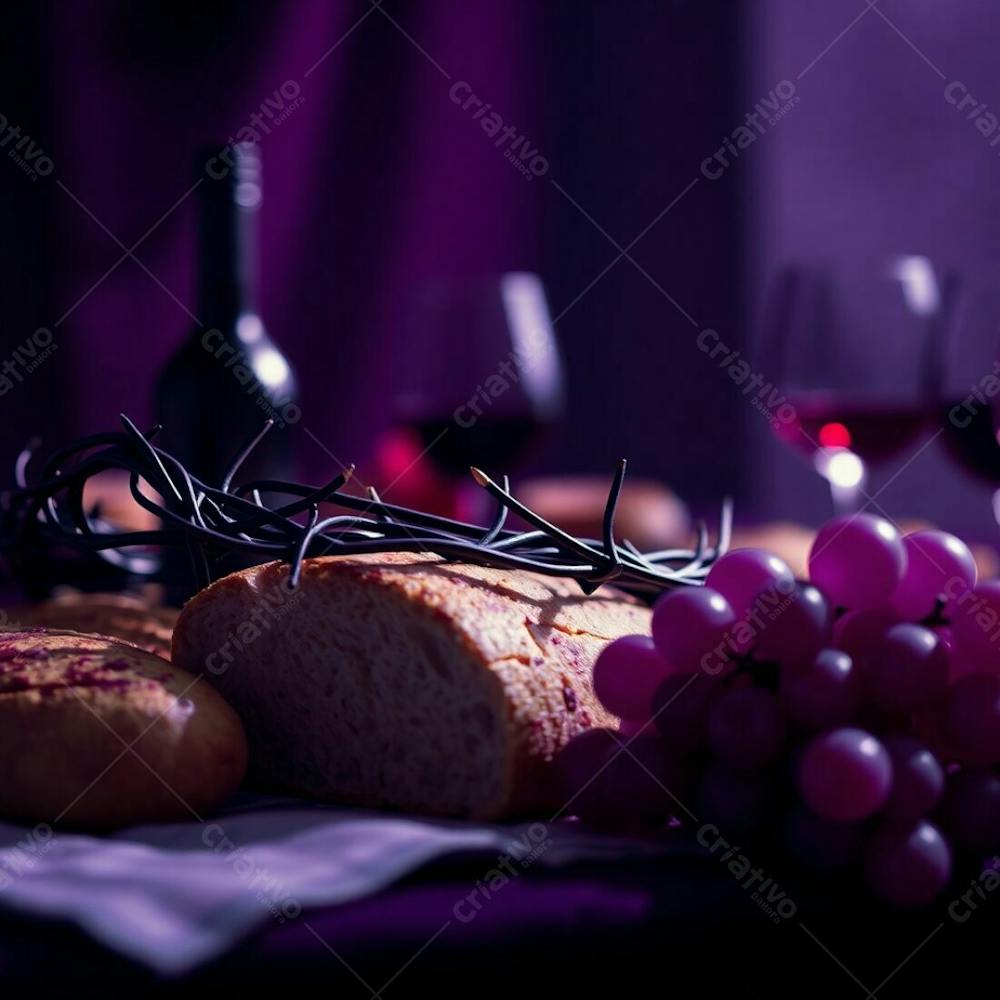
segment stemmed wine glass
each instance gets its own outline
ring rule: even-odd
[[[396,402],[396,422],[416,436],[425,461],[450,485],[453,511],[460,516],[475,516],[480,490],[465,491],[470,466],[477,465],[498,477],[516,470],[528,458],[563,412],[563,368],[543,284],[534,273],[513,272],[490,278],[442,281],[420,288],[410,313],[401,389]]]
[[[769,296],[758,356],[763,376],[781,389],[789,405],[778,410],[771,423],[779,440],[808,459],[829,484],[834,507],[841,511],[855,509],[872,465],[883,463],[909,448],[927,430],[940,400],[944,356],[957,308],[958,286],[955,276],[941,273],[927,257],[903,254],[889,259],[874,272],[856,266],[830,267],[795,266],[787,268],[777,277]]]

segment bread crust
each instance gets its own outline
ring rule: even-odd
[[[0,774],[0,813],[25,820],[101,829],[138,823],[194,818],[237,790],[246,768],[246,740],[240,720],[213,688],[162,659],[121,641],[67,630],[34,629],[0,634],[0,757],[5,765]]]
[[[650,613],[645,606],[607,587],[587,597],[573,581],[523,572],[452,563],[425,553],[390,553],[305,560],[300,587],[310,600],[324,594],[331,601],[343,601],[344,587],[360,587],[378,595],[375,604],[387,614],[356,626],[371,633],[372,655],[377,657],[384,620],[417,622],[452,652],[473,692],[493,716],[503,738],[495,746],[496,792],[486,801],[469,802],[459,807],[404,788],[390,788],[359,797],[365,804],[493,818],[561,805],[553,800],[548,764],[566,742],[584,729],[618,723],[594,697],[591,679],[593,661],[608,640],[630,633],[648,633]],[[233,657],[232,669],[214,671],[220,646],[246,616],[257,596],[284,585],[288,567],[274,563],[242,570],[214,583],[187,602],[174,632],[173,661],[193,672],[203,671],[245,718],[255,768],[283,790],[316,795],[317,787],[305,788],[296,778],[294,762],[286,762],[286,772],[276,774],[270,762],[281,757],[280,734],[267,727],[269,681],[261,684],[261,674],[271,669],[280,675],[273,684],[296,684],[293,642],[316,649],[325,627],[322,621],[305,621],[293,598],[282,628],[270,629]],[[338,662],[323,664],[323,683],[337,684]],[[344,791],[330,786],[325,796],[344,797]],[[403,672],[398,683],[410,683]]]
[[[16,606],[5,611],[0,626],[1,631],[14,631],[38,627],[70,630],[84,633],[104,635],[131,643],[166,659],[170,658],[172,634],[179,612],[173,608],[151,605],[141,598],[124,594],[96,593],[74,593],[53,598],[36,604]]]

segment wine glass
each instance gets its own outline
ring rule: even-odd
[[[775,282],[768,301],[758,356],[763,376],[779,389],[786,404],[773,411],[772,426],[778,439],[809,460],[829,486],[835,510],[855,510],[872,465],[884,463],[908,449],[928,427],[941,394],[944,355],[957,308],[958,286],[955,276],[939,272],[927,257],[903,254],[889,259],[874,271],[856,265],[833,268],[801,265],[784,269]]]
[[[442,281],[420,288],[410,314],[401,389],[396,399],[396,444],[401,428],[409,432],[410,449],[399,451],[429,465],[438,478],[448,484],[455,515],[471,516],[478,511],[480,491],[461,488],[469,481],[469,466],[479,466],[497,478],[516,470],[538,446],[563,411],[563,368],[543,284],[536,274],[513,271],[496,277],[467,281]]]
[[[948,454],[957,465],[981,482],[993,488],[993,510],[996,520],[1000,522],[1000,362],[1000,339],[995,318],[1000,307],[997,294],[992,288],[972,288],[947,356],[941,406],[942,441]]]

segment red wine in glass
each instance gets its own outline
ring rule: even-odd
[[[455,509],[468,507],[469,468],[476,465],[496,477],[515,472],[541,443],[562,412],[563,390],[562,364],[543,286],[536,274],[515,272],[485,279],[441,282],[425,287],[411,310],[409,348],[396,408],[396,424],[416,433],[423,450],[419,461],[432,467],[438,477],[451,484]],[[476,499],[482,492],[474,487]]]
[[[807,393],[787,399],[795,411],[795,418],[785,423],[775,422],[775,435],[786,444],[808,456],[824,448],[848,448],[867,463],[876,463],[890,459],[910,447],[922,433],[932,415],[929,405],[913,401],[870,400],[820,393]]]
[[[517,467],[538,447],[552,423],[530,416],[491,417],[484,416],[464,428],[452,418],[431,418],[414,420],[411,425],[417,432],[431,462],[443,473],[452,477],[465,477],[471,466],[483,466],[503,474]]]
[[[802,265],[784,269],[773,284],[762,332],[759,366],[764,377],[779,388],[795,411],[792,419],[773,419],[772,425],[778,439],[809,460],[818,473],[828,481],[835,506],[845,509],[855,508],[870,465],[884,463],[911,447],[926,429],[941,398],[942,356],[953,326],[958,291],[957,280],[951,274],[941,274],[925,256],[903,255],[869,265],[860,260],[838,267]]]

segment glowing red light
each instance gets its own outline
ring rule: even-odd
[[[847,448],[851,446],[852,440],[849,429],[843,424],[839,422],[831,422],[823,425],[819,431],[819,440],[822,446],[829,448]]]

